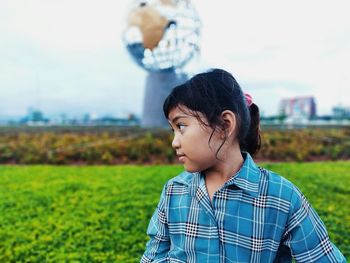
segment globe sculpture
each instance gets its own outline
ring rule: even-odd
[[[162,114],[162,104],[165,98],[173,87],[184,82],[189,77],[184,73],[179,73],[180,69],[190,61],[199,50],[200,21],[196,11],[190,1],[182,0],[150,0],[148,1],[138,1],[134,2],[128,16],[126,29],[123,34],[123,40],[128,51],[132,58],[139,66],[148,71],[145,96],[143,108],[143,114],[141,122],[141,126],[163,126],[167,123]]]

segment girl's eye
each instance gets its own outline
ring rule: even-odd
[[[179,130],[184,130],[182,129],[186,126],[182,124],[177,124],[177,126]]]

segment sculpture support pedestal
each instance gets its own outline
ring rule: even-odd
[[[183,73],[178,74],[173,71],[161,71],[159,72],[149,72],[147,77],[145,93],[144,97],[143,114],[141,122],[141,127],[165,127],[169,125],[164,115],[163,110],[163,105],[165,98],[169,95],[171,91],[174,87],[183,83],[188,79],[187,75]]]

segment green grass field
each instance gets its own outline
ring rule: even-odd
[[[0,262],[138,262],[147,240],[146,231],[149,220],[158,201],[162,187],[167,180],[182,171],[182,166],[84,166],[80,167],[68,166],[0,166]],[[277,172],[293,182],[301,189],[322,218],[326,225],[332,240],[349,259],[350,257],[350,174],[350,162],[325,162],[321,163],[293,163],[263,164],[262,166]]]

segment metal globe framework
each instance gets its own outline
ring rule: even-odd
[[[183,67],[199,50],[199,39],[201,23],[194,6],[189,1],[183,0],[174,1],[168,0],[159,0],[155,1],[136,1],[129,14],[127,26],[123,34],[123,40],[128,51],[134,61],[140,66],[148,71],[172,71]]]

